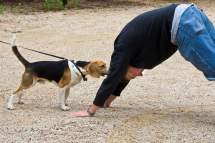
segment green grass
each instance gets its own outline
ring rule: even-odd
[[[6,1],[5,0],[0,0],[0,14],[5,13],[5,12],[12,12],[12,13],[25,13],[25,14],[28,14],[29,12],[38,12],[38,11],[58,11],[58,10],[63,10],[64,8],[70,9],[70,8],[82,8],[86,6],[87,7],[92,4],[93,5],[93,7],[96,7],[97,6],[99,7],[99,6],[107,7],[107,6],[115,5],[115,6],[120,6],[120,5],[132,5],[132,4],[135,4],[135,1],[136,1],[136,4],[138,4],[139,5],[140,3],[138,3],[138,0],[93,0],[88,2],[86,1],[86,3],[84,1],[81,1],[81,0],[67,0],[67,5],[65,5],[65,7],[63,6],[63,0],[38,0],[38,2],[35,1],[34,3],[33,0],[32,0],[32,2],[30,0],[19,0],[19,2],[14,0],[14,3],[13,0],[11,0],[12,2],[11,3],[6,3]],[[161,7],[169,3],[173,3],[173,2],[182,2],[182,0],[144,0],[144,3],[141,3],[146,5],[152,5],[156,7]],[[202,0],[188,0],[189,2],[194,2],[196,3]],[[139,0],[139,1],[143,1],[143,0]]]
[[[45,10],[49,11],[52,10],[63,10],[64,9],[62,0],[44,0],[44,6]]]
[[[1,1],[3,0],[0,0],[0,14],[3,14],[4,12],[19,13],[23,13],[28,14],[30,12],[47,11],[55,11],[62,10],[64,9],[63,2],[62,0],[41,0],[41,2],[18,2],[6,3]],[[68,2],[66,6],[64,6],[68,9],[73,8],[78,8],[80,4],[80,0],[68,0]]]
[[[0,3],[0,14],[2,14],[5,10],[5,6]]]
[[[68,8],[75,7],[76,8],[80,6],[80,0],[68,0],[68,5],[67,6]]]
[[[64,9],[62,0],[44,0],[44,7],[46,11],[55,10],[62,10]],[[68,0],[67,3],[68,4],[64,7],[69,8],[75,8],[79,7],[80,3],[80,0]]]

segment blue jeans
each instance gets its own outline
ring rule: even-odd
[[[213,25],[204,13],[194,5],[191,5],[183,14],[180,21],[176,37],[176,43],[178,47],[180,53],[186,60],[190,62],[198,69],[204,73],[205,77],[209,80],[215,80],[215,29]]]

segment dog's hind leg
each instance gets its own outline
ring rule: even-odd
[[[68,106],[67,102],[67,98],[68,98],[70,92],[70,88],[66,88],[65,94],[65,98],[64,102],[66,106]]]
[[[15,95],[14,94],[10,95],[10,97],[8,98],[7,105],[7,109],[11,110],[15,109],[13,105],[13,99]]]
[[[19,104],[24,104],[24,102],[22,100],[23,92],[25,91],[18,93],[18,98],[19,96],[18,103]]]
[[[66,92],[66,88],[59,88],[59,97],[60,107],[63,111],[67,111],[70,110],[70,107],[66,106],[65,104]]]
[[[24,88],[20,87],[11,95],[10,96],[8,99],[7,105],[7,109],[11,110],[15,109],[13,105],[13,100],[16,95],[20,96],[19,97],[19,99],[18,103],[21,102],[21,98],[23,89]]]
[[[7,108],[11,110],[14,109],[15,109],[13,105],[13,99],[17,94],[19,98],[18,102],[19,104],[23,104],[23,102],[21,100],[23,90],[28,88],[32,86],[33,84],[33,78],[32,74],[30,74],[26,72],[25,72],[22,77],[22,81],[18,89],[11,95],[10,96],[7,103]]]

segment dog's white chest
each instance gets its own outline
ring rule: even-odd
[[[82,77],[80,73],[74,64],[70,61],[68,61],[68,65],[70,69],[71,75],[71,81],[69,85],[69,86],[73,86],[77,84],[81,81]]]

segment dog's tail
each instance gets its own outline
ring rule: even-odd
[[[16,45],[15,44],[16,38],[16,34],[13,34],[12,46],[12,50],[13,52],[22,64],[26,67],[30,64],[29,63],[19,52]]]

